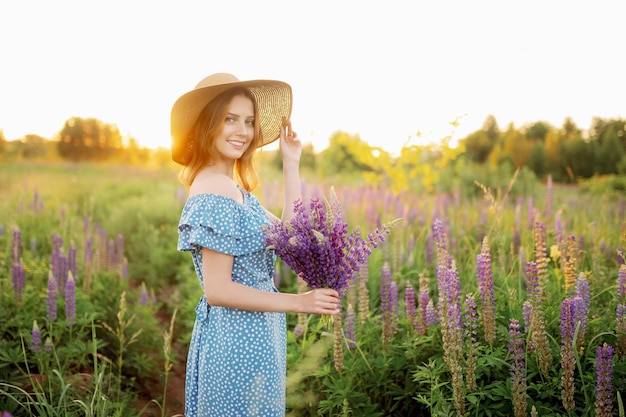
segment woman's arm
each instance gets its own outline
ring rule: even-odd
[[[294,208],[293,206],[295,201],[302,198],[301,191],[301,184],[299,172],[299,165],[302,149],[302,145],[296,133],[291,128],[291,121],[287,121],[286,126],[281,126],[280,141],[280,150],[282,159],[284,187],[284,196],[282,216],[282,221],[287,221],[294,217]]]
[[[203,269],[203,281],[206,299],[210,305],[255,311],[288,312],[331,315],[339,313],[339,299],[338,294],[335,290],[327,289],[318,289],[300,294],[279,293],[263,291],[232,281],[233,256],[227,255],[203,247],[202,253]]]

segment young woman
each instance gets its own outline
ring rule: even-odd
[[[257,148],[278,139],[283,163],[284,193],[282,220],[289,220],[293,215],[293,202],[301,197],[299,171],[301,144],[289,121],[292,103],[291,88],[287,83],[269,80],[240,81],[232,75],[221,73],[207,76],[191,91],[180,97],[173,106],[171,118],[173,160],[184,166],[180,178],[190,193],[183,209],[179,226],[178,250],[190,251],[196,274],[205,293],[196,309],[197,314],[187,360],[185,417],[232,416],[283,416],[285,411],[286,341],[285,312],[298,312],[335,315],[339,312],[339,299],[336,290],[319,289],[302,294],[279,293],[273,283],[275,254],[264,246],[262,227],[277,219],[263,208],[251,191],[258,181],[252,160]]]

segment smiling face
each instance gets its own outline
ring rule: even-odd
[[[239,159],[249,147],[254,139],[255,131],[254,125],[255,121],[254,105],[251,99],[242,95],[236,95],[232,99],[228,106],[220,132],[216,136],[214,142],[214,146],[219,157],[224,161],[233,161]]]

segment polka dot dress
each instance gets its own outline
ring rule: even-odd
[[[286,332],[285,314],[248,311],[209,305],[203,296],[196,309],[196,317],[187,360],[185,412],[185,417],[285,416]],[[273,280],[275,253],[266,249],[263,241],[262,224],[269,224],[268,216],[254,195],[245,192],[243,205],[230,198],[212,194],[201,194],[190,196],[182,212],[179,228],[178,250],[191,252],[195,270],[201,286],[203,286],[201,249],[205,247],[234,256],[232,280],[267,292],[277,292]]]

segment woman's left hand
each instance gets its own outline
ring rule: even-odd
[[[302,144],[297,135],[292,129],[291,121],[289,120],[280,127],[280,151],[283,162],[293,161],[294,162],[299,162],[302,151]]]

